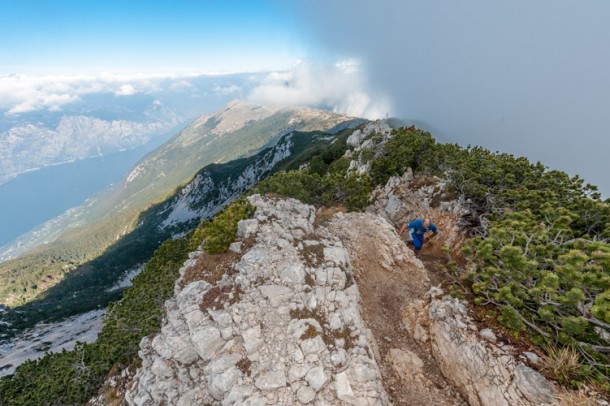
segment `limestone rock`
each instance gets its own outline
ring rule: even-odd
[[[406,381],[410,377],[419,375],[423,375],[423,362],[417,355],[412,352],[393,348],[390,351],[389,358],[397,374]]]
[[[525,365],[520,364],[504,349],[481,340],[480,336],[467,326],[471,323],[466,307],[456,299],[446,296],[439,299],[432,299],[428,305],[422,307],[414,324],[427,331],[427,342],[422,344],[429,346],[444,375],[461,393],[471,406],[497,405],[502,406],[523,405],[546,405],[555,404],[556,394],[553,385],[538,373]]]
[[[238,227],[237,236],[243,238],[247,238],[254,233],[255,233],[258,227],[258,221],[255,219],[247,219],[245,220],[239,220]]]
[[[221,337],[218,329],[212,326],[207,326],[195,331],[192,335],[192,340],[197,352],[204,361],[212,360],[216,353],[225,343]]]
[[[522,395],[533,404],[553,404],[556,398],[556,393],[554,387],[539,373],[528,367],[521,364],[516,365],[516,386]]]
[[[304,378],[307,373],[311,367],[312,366],[300,364],[294,364],[290,369],[288,373],[288,379],[290,383],[294,382],[303,378]]]
[[[297,397],[298,401],[302,404],[307,404],[311,402],[315,399],[316,394],[315,390],[308,386],[302,386],[297,392]]]
[[[336,393],[338,399],[348,403],[352,405],[355,401],[354,393],[352,389],[346,372],[342,372],[337,374],[335,379]]]
[[[532,352],[523,352],[522,355],[530,364],[535,365],[539,365],[540,363],[540,359],[538,355]]]
[[[479,334],[481,338],[492,343],[494,343],[497,341],[497,337],[496,336],[491,329],[487,328],[486,329],[482,329]]]
[[[243,244],[240,242],[235,242],[231,244],[230,243],[229,250],[235,253],[241,253]]]
[[[328,373],[321,367],[316,367],[309,370],[305,378],[309,385],[311,387],[317,392],[321,390],[329,381],[330,377]]]
[[[242,256],[232,268],[237,272],[226,275],[216,286],[240,286],[239,296],[218,298],[227,301],[218,309],[200,307],[203,297],[213,286],[204,281],[194,281],[184,287],[177,281],[175,287],[175,298],[167,301],[164,325],[155,337],[143,339],[140,345],[141,368],[135,373],[133,384],[124,397],[128,404],[147,405],[170,404],[180,405],[203,404],[223,405],[307,404],[334,405],[342,402],[371,405],[388,404],[377,365],[365,349],[371,347],[366,334],[360,334],[353,349],[342,348],[339,341],[326,343],[322,337],[332,337],[332,332],[349,326],[356,331],[365,331],[358,306],[359,292],[353,280],[350,258],[337,237],[324,227],[314,228],[316,210],[293,199],[280,200],[268,199],[255,195],[249,198],[256,211],[253,219],[243,220],[238,224],[238,235],[242,240],[248,238],[249,245],[237,240],[230,249]],[[303,250],[315,253],[318,264],[314,268]],[[184,265],[182,275],[196,263],[194,254]],[[310,274],[315,282],[311,286],[306,283],[306,274]]]
[[[228,391],[231,390],[242,374],[237,368],[233,367],[220,374],[214,375],[211,377],[209,386],[208,387],[210,393],[216,400],[220,400],[224,399]]]
[[[269,300],[272,307],[277,307],[281,304],[287,303],[288,299],[294,294],[292,289],[279,285],[266,285],[258,287],[261,292],[262,296]]]
[[[286,377],[284,371],[272,371],[264,373],[255,380],[255,386],[259,389],[264,390],[268,390],[280,388],[286,386]]]
[[[362,140],[363,136],[362,132],[360,130],[356,130],[347,138],[346,142],[348,146],[353,147],[358,147],[360,144]]]

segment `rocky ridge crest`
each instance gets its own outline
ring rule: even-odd
[[[252,196],[249,201],[257,208],[255,218],[240,222],[238,236],[244,240],[255,241],[249,249],[242,243],[234,244],[232,249],[246,251],[215,287],[204,281],[195,281],[182,288],[180,279],[176,284],[176,297],[166,303],[167,320],[159,335],[142,340],[140,355],[143,362],[126,397],[128,404],[150,405],[163,403],[180,405],[203,404],[336,404],[342,402],[361,405],[389,404],[370,342],[371,333],[364,327],[358,306],[359,292],[353,281],[350,259],[341,241],[323,226],[314,229],[315,209],[294,200],[275,200]],[[183,275],[205,254],[198,252],[180,269]]]
[[[464,303],[445,294],[440,288],[431,286],[445,280],[444,272],[436,269],[440,258],[447,256],[442,251],[451,253],[462,247],[466,237],[461,226],[462,219],[469,215],[468,202],[456,195],[444,180],[433,176],[415,176],[410,168],[403,175],[391,177],[386,184],[373,191],[368,212],[386,220],[397,229],[405,222],[424,217],[431,217],[441,232],[440,236],[427,243],[427,253],[422,257],[425,273],[433,281],[416,277],[419,262],[392,266],[388,271],[409,272],[409,280],[402,289],[412,289],[411,293],[398,299],[404,334],[415,341],[401,347],[394,343],[384,343],[386,356],[378,357],[382,371],[391,366],[399,377],[400,385],[427,387],[435,399],[419,395],[415,389],[405,395],[418,397],[419,404],[451,404],[450,398],[434,391],[440,385],[452,385],[469,405],[532,405],[557,404],[558,398],[554,386],[539,373],[527,365],[537,360],[537,355],[522,352],[498,339],[491,329],[479,329]],[[361,134],[355,132],[347,142],[352,149],[345,154],[352,158],[350,167],[358,173],[368,173],[370,167],[358,152],[368,148],[377,155],[392,134],[382,123],[375,123],[375,128],[365,128]],[[446,382],[439,382],[435,377],[435,368],[424,370],[433,361]],[[358,275],[358,261],[354,257],[359,251],[351,249],[350,253]],[[392,374],[384,373],[385,387],[395,378]],[[364,279],[371,280],[370,263]],[[371,134],[378,134],[375,144]],[[391,242],[385,241],[382,246],[391,246]],[[386,261],[378,258],[377,262],[383,265]],[[366,321],[370,328],[370,316]],[[423,288],[430,288],[425,294]],[[379,246],[376,251],[384,251]]]

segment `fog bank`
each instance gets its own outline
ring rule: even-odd
[[[340,58],[358,58],[364,67],[369,86],[385,93],[393,105],[388,114],[422,122],[434,130],[434,135],[445,141],[481,145],[490,149],[522,155],[573,175],[578,174],[588,182],[598,185],[606,197],[610,195],[610,177],[606,160],[610,145],[607,135],[610,122],[610,25],[606,24],[610,11],[610,2],[595,0],[584,2],[565,0],[510,1],[441,0],[431,1],[395,1],[313,0],[298,4],[297,10],[303,24],[314,40],[325,47],[325,51]]]

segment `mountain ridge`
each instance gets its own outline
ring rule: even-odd
[[[106,219],[114,213],[129,213],[126,218],[132,217],[145,208],[169,195],[177,186],[186,182],[197,170],[209,163],[225,161],[253,154],[265,147],[273,145],[282,135],[294,129],[301,129],[305,130],[329,128],[349,119],[339,114],[306,108],[293,108],[283,109],[279,107],[267,108],[238,100],[234,100],[218,112],[204,115],[179,132],[163,145],[145,156],[130,172],[126,178],[129,182],[124,181],[103,194],[91,199],[81,207],[64,216],[52,220],[38,227],[36,231],[18,237],[15,243],[10,243],[0,248],[0,259],[9,259],[38,245],[51,243],[62,234],[61,230],[78,228],[90,223]],[[252,138],[244,149],[239,149],[240,137],[242,143],[245,138]],[[232,135],[232,140],[220,140],[219,136]],[[268,120],[262,123],[257,119],[261,117]],[[236,119],[239,124],[226,124]],[[121,236],[118,228],[114,238]],[[184,140],[197,144],[183,144]],[[244,128],[249,122],[251,128]],[[206,149],[206,153],[198,152]]]
[[[117,398],[138,404],[183,401],[305,403],[316,400],[357,402],[369,396],[372,403],[387,404],[372,385],[379,382],[377,364],[390,402],[422,404],[461,404],[553,404],[558,396],[593,397],[604,391],[604,366],[588,364],[588,359],[603,360],[608,337],[600,327],[607,318],[607,265],[610,258],[608,218],[610,207],[579,179],[511,155],[435,142],[430,134],[412,127],[391,130],[379,122],[352,132],[343,145],[334,144],[306,157],[298,170],[278,173],[258,184],[256,190],[268,197],[251,196],[256,212],[242,199],[190,234],[165,243],[134,282],[134,287],[112,308],[97,342],[68,353],[47,355],[42,362],[27,365],[27,382],[22,375],[0,381],[0,390],[21,400],[35,379],[38,388],[27,394],[45,401],[49,395],[40,388],[53,388],[66,403],[106,404]],[[419,259],[396,235],[396,224],[430,215],[442,234],[428,241]],[[561,346],[567,352],[575,339],[588,356],[563,376],[545,368],[557,359],[545,345]],[[366,329],[361,328],[355,311],[344,311],[345,296],[335,291],[342,286],[359,291]],[[87,353],[86,373],[76,371],[69,382],[48,384],[48,365],[60,365],[56,377],[70,370]],[[571,392],[544,378],[541,373],[564,384],[566,375],[585,385],[595,380],[584,395]],[[110,371],[115,366],[94,400],[89,382]],[[550,308],[536,296],[541,289],[557,298],[557,307]],[[343,213],[355,194],[365,197],[351,202],[353,209],[369,213]],[[357,364],[346,363],[342,350],[358,358]],[[432,286],[441,283],[454,297],[447,296]],[[340,246],[349,249],[349,262],[345,258]],[[318,205],[314,207],[296,201],[289,196]],[[423,262],[427,275],[420,277]]]
[[[153,205],[140,214],[131,231],[125,228],[122,236],[100,258],[91,260],[83,266],[73,265],[76,272],[45,293],[39,300],[17,308],[1,318],[10,322],[12,331],[7,328],[0,336],[7,338],[23,328],[31,326],[39,320],[53,320],[96,308],[111,299],[116,300],[117,291],[107,295],[103,290],[116,282],[126,270],[139,266],[158,246],[161,241],[182,235],[197,225],[199,221],[212,216],[274,170],[280,164],[290,162],[293,167],[307,158],[300,157],[310,150],[323,148],[340,139],[342,143],[352,130],[348,128],[341,130],[347,134],[331,134],[324,132],[292,132],[283,136],[274,147],[267,148],[253,156],[232,161],[225,164],[210,164],[198,171],[190,181],[179,187],[164,201]],[[61,312],[54,311],[55,303],[63,303]],[[103,276],[94,276],[99,271]],[[341,127],[350,127],[346,123]]]

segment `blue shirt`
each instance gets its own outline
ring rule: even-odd
[[[436,234],[438,231],[434,224],[431,221],[428,228],[423,227],[423,221],[422,219],[418,219],[408,224],[407,225],[410,233],[413,233],[421,235],[426,234],[424,233],[428,231],[432,231]]]

